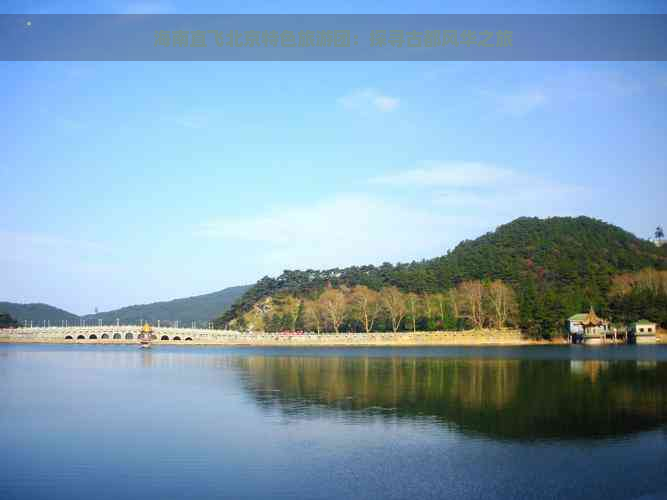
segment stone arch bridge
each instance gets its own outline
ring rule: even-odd
[[[142,333],[142,327],[135,325],[114,325],[112,326],[79,326],[57,327],[22,327],[14,329],[0,330],[0,335],[10,341],[44,342],[103,343],[135,343],[149,334]],[[201,342],[221,340],[239,333],[237,332],[209,329],[165,327],[153,327],[151,335],[152,340],[167,343],[190,342]]]

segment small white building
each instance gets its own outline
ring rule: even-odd
[[[637,344],[650,343],[656,343],[657,325],[656,323],[643,319],[633,324],[631,328],[631,334],[634,338]]]

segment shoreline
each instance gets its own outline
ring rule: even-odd
[[[180,332],[181,337],[167,337],[171,340],[153,339],[152,346],[184,346],[261,347],[432,347],[458,346],[463,347],[498,346],[514,347],[544,345],[570,345],[566,339],[560,337],[551,340],[526,338],[517,330],[470,330],[455,332],[417,332],[383,333],[305,334],[301,335],[257,333],[247,334],[225,331],[212,332],[207,330],[206,334],[185,336]],[[0,331],[0,344],[105,345],[139,345],[139,338],[80,338],[66,339],[59,333],[42,334],[38,333]],[[656,344],[667,344],[667,332],[659,331]]]
[[[490,331],[439,332],[413,332],[367,334],[363,333],[335,334],[310,334],[298,335],[258,333],[254,334],[227,334],[189,340],[153,340],[152,345],[254,347],[371,347],[375,346],[382,347],[474,346],[519,346],[542,345],[568,345],[564,339],[542,340],[526,338],[518,331]],[[91,345],[138,345],[138,339],[75,339],[67,340],[61,337],[20,334],[0,335],[0,343],[11,344],[45,344],[66,345],[70,344]]]

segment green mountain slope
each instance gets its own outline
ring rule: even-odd
[[[105,323],[112,323],[119,319],[121,323],[135,323],[142,320],[154,323],[158,320],[165,322],[172,322],[177,321],[184,326],[189,326],[192,321],[207,321],[215,318],[224,312],[250,288],[249,286],[237,286],[224,289],[220,291],[202,295],[168,301],[139,305],[128,306],[120,309],[83,316],[87,320],[101,320]]]
[[[335,287],[362,285],[377,289],[393,285],[405,291],[424,293],[444,291],[465,280],[501,279],[515,288],[519,301],[522,327],[527,330],[544,332],[561,327],[568,314],[587,310],[590,305],[596,306],[602,313],[606,313],[611,277],[618,273],[636,271],[646,267],[667,268],[667,247],[660,248],[616,226],[588,217],[557,217],[545,219],[523,217],[498,227],[495,231],[470,241],[465,241],[442,257],[405,264],[354,267],[321,271],[286,271],[277,278],[265,277],[249,290],[218,322],[223,323],[239,317],[263,298],[281,293],[288,293],[303,297],[330,284]]]
[[[78,316],[67,311],[42,303],[32,303],[24,304],[8,302],[0,302],[0,313],[7,313],[19,323],[19,325],[23,325],[25,321],[29,322],[32,321],[35,326],[40,325],[45,321],[50,321],[52,326],[60,325],[62,321],[66,320],[70,323],[75,323],[79,320]]]
[[[247,286],[237,286],[224,289],[220,291],[192,297],[141,305],[136,305],[102,313],[80,316],[43,303],[23,304],[8,302],[0,302],[0,313],[7,313],[21,325],[26,321],[32,321],[34,325],[41,325],[45,321],[49,321],[52,326],[60,325],[62,321],[66,320],[71,324],[77,324],[81,318],[91,321],[101,320],[106,324],[114,323],[118,319],[123,323],[135,323],[141,320],[154,322],[158,320],[165,321],[178,321],[185,326],[189,326],[192,321],[206,321],[214,318],[223,313],[251,287]]]
[[[13,328],[19,326],[17,322],[9,314],[5,313],[0,313],[0,328]]]

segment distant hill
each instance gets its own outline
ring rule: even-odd
[[[184,326],[189,326],[192,321],[203,321],[212,320],[227,311],[230,306],[248,290],[250,286],[237,286],[224,289],[220,291],[192,297],[141,305],[136,305],[102,313],[86,315],[80,317],[67,311],[43,303],[25,304],[6,302],[0,302],[0,313],[7,313],[21,325],[25,321],[32,321],[34,325],[41,324],[45,321],[50,321],[51,325],[59,325],[63,320],[67,320],[70,324],[77,324],[81,318],[95,321],[100,319],[106,324],[115,323],[117,318],[123,323],[135,323],[140,320],[155,322],[159,319],[164,322],[178,321]]]
[[[288,271],[276,278],[265,277],[252,287],[217,323],[222,324],[236,320],[265,298],[283,294],[305,297],[317,293],[329,284],[333,287],[363,285],[376,289],[394,285],[404,291],[421,294],[445,291],[466,280],[502,280],[513,287],[517,294],[521,311],[521,325],[526,331],[546,333],[560,329],[568,315],[587,310],[592,304],[603,313],[607,311],[611,278],[618,273],[633,272],[648,267],[667,270],[667,247],[659,247],[620,228],[596,219],[583,217],[556,217],[544,219],[521,217],[474,240],[464,241],[446,255],[419,262],[348,267],[343,269]]]
[[[18,326],[18,323],[9,314],[5,313],[0,313],[0,328],[13,328]]]
[[[64,320],[73,323],[79,320],[78,316],[67,311],[42,303],[30,303],[26,304],[7,302],[0,302],[0,313],[7,313],[21,325],[26,321],[32,321],[34,325],[42,324],[45,321],[50,321],[52,325],[58,325]]]
[[[192,321],[203,321],[212,320],[228,310],[230,306],[248,290],[251,286],[235,286],[211,293],[197,296],[147,304],[130,306],[115,310],[82,316],[87,320],[101,320],[105,323],[112,323],[119,319],[121,323],[135,323],[142,320],[154,323],[158,320],[165,322],[172,322],[177,321],[184,326],[189,326]]]

